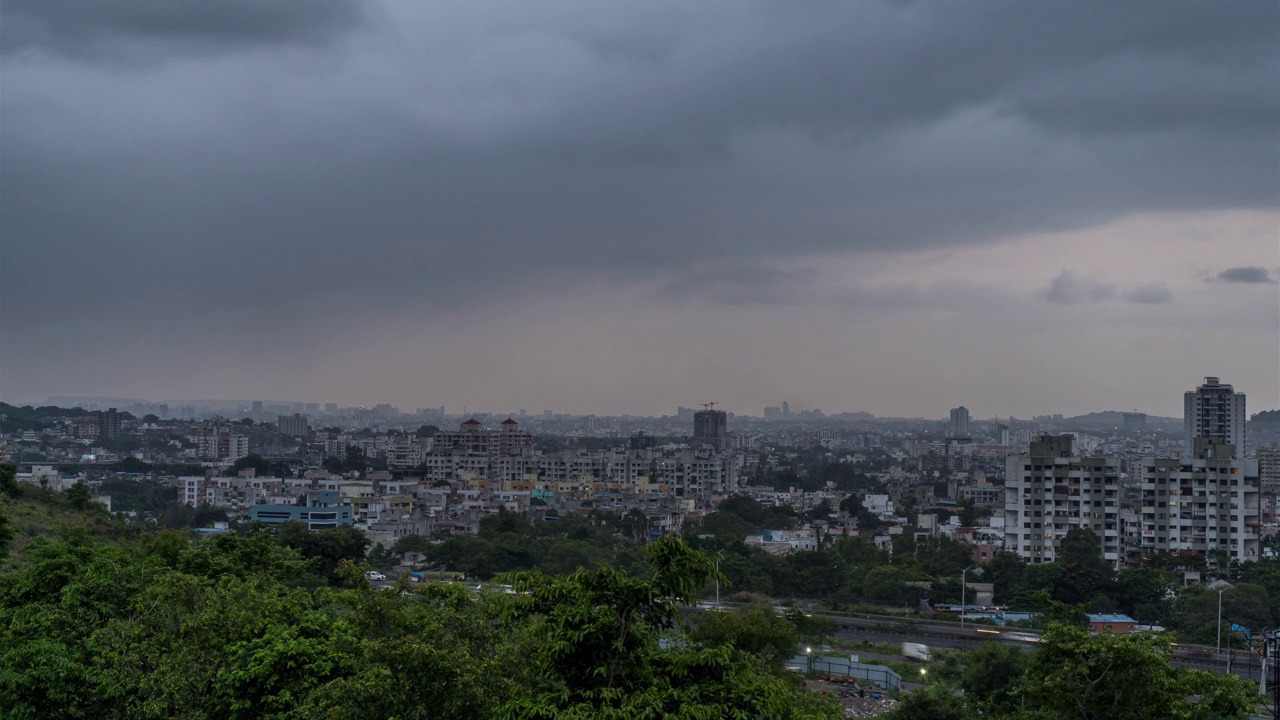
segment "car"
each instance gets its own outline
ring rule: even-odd
[[[380,572],[376,571],[368,571],[366,574],[367,578],[372,581],[384,581],[387,579],[386,575]]]

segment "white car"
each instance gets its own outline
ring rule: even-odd
[[[383,573],[376,571],[368,571],[366,574],[367,578],[372,581],[384,581],[388,578]]]

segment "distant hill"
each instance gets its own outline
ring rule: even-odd
[[[43,406],[39,407],[25,406],[15,406],[0,401],[0,432],[19,432],[25,430],[40,430],[50,425],[49,419],[56,417],[77,417],[95,414],[89,411],[77,408],[65,408],[54,406]]]
[[[1269,410],[1260,412],[1251,416],[1249,423],[1269,427],[1280,427],[1280,410]]]
[[[1064,426],[1073,426],[1097,428],[1104,428],[1123,427],[1125,411],[1103,411],[1067,418],[1062,421]],[[1148,426],[1157,425],[1181,425],[1184,419],[1150,415],[1146,415],[1146,422]]]

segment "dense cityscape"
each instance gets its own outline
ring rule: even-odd
[[[921,679],[905,663],[931,664],[937,628],[859,629],[844,611],[962,624],[942,645],[961,648],[1004,632],[1007,642],[1037,641],[1057,606],[1077,608],[1090,631],[1140,636],[1176,632],[1184,655],[1196,644],[1214,644],[1213,653],[1176,662],[1262,681],[1265,670],[1250,659],[1269,645],[1280,614],[1280,560],[1276,559],[1280,478],[1280,411],[1246,412],[1246,395],[1215,376],[1184,393],[1184,418],[1153,417],[1137,411],[980,420],[962,406],[942,420],[792,411],[786,402],[757,416],[731,415],[709,403],[662,417],[475,413],[458,416],[439,406],[406,413],[395,407],[340,408],[334,404],[253,401],[224,407],[136,402],[103,408],[95,399],[58,398],[60,405],[2,407],[0,454],[11,466],[13,481],[140,530],[187,533],[187,543],[246,536],[271,528],[339,579],[342,562],[356,561],[374,588],[455,583],[480,592],[516,571],[562,574],[614,564],[640,573],[641,549],[669,537],[717,558],[718,583],[695,590],[707,610],[733,607],[803,608],[802,616],[740,617],[757,629],[786,617],[827,654],[902,641],[902,660],[882,651],[838,671],[881,690],[844,695],[849,716],[893,709],[896,696]],[[814,671],[812,644],[803,658],[779,650],[779,661],[795,671]],[[341,536],[339,549],[319,550],[297,533]],[[18,549],[41,534],[18,519]],[[841,655],[818,660],[834,675]]]

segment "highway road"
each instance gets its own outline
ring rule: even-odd
[[[1027,651],[1034,651],[1038,643],[1022,639],[1036,637],[1036,633],[968,627],[962,631],[958,626],[941,628],[931,624],[912,628],[910,621],[894,620],[887,627],[872,620],[851,618],[849,623],[835,634],[836,639],[850,641],[868,641],[893,644],[916,642],[939,648],[958,649],[973,649],[988,641],[1017,642]],[[1176,667],[1186,667],[1223,673],[1227,672],[1227,653],[1223,653],[1220,660],[1214,658],[1214,648],[1178,647],[1170,663]],[[1261,671],[1259,658],[1236,650],[1230,671],[1246,679],[1259,680]]]
[[[830,619],[841,627],[836,634],[837,639],[852,641],[868,641],[895,644],[915,642],[939,648],[960,649],[973,649],[988,641],[1017,642],[1028,651],[1034,651],[1040,634],[1033,630],[996,628],[985,624],[967,624],[962,628],[958,622],[884,616],[838,613],[814,609],[805,609],[809,614]],[[1223,673],[1228,672],[1228,657],[1225,652],[1220,655],[1211,647],[1182,644],[1175,647],[1171,663],[1176,667],[1187,667]],[[1260,659],[1237,649],[1232,660],[1230,672],[1255,681],[1260,679]]]

